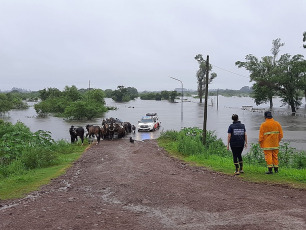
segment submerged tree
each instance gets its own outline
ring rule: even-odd
[[[196,74],[197,78],[198,86],[198,95],[200,99],[200,103],[202,103],[202,99],[205,91],[206,79],[205,75],[207,70],[206,69],[206,60],[204,60],[202,54],[199,54],[195,56],[195,61],[196,59],[199,65],[199,69]],[[217,77],[217,74],[213,72],[210,76],[208,82],[209,83],[210,83],[214,80],[213,79]],[[209,64],[209,73],[212,69],[212,66],[213,65]]]
[[[284,104],[288,104],[291,108],[292,113],[295,113],[297,108],[301,105],[301,93],[303,90],[306,95],[306,65],[302,55],[296,55],[292,57],[288,54],[281,55],[279,59],[276,58],[279,52],[279,48],[285,44],[280,43],[280,38],[272,41],[273,46],[271,50],[273,56],[268,56],[262,57],[260,61],[254,55],[246,55],[246,62],[237,61],[236,64],[239,68],[242,67],[246,68],[250,73],[250,79],[255,82],[253,86],[254,97],[256,105],[269,101],[270,103],[270,110],[273,106],[272,100],[273,96],[280,96]]]
[[[306,76],[306,61],[304,60],[302,55],[294,55],[292,58],[289,54],[285,54],[281,56],[278,62],[278,78],[276,83],[279,95],[281,97],[284,104],[288,104],[291,108],[292,113],[294,114],[301,104],[302,96],[302,92],[306,90],[305,78]]]
[[[239,68],[243,67],[250,72],[250,81],[254,81],[253,90],[254,94],[253,96],[256,104],[259,105],[259,104],[269,102],[271,110],[273,107],[273,98],[276,94],[277,88],[275,84],[277,78],[276,71],[276,66],[277,56],[280,50],[280,47],[284,45],[284,43],[281,43],[279,38],[272,41],[272,47],[271,51],[274,56],[266,56],[261,58],[261,60],[250,54],[245,57],[246,61],[244,62],[238,61],[235,63]]]
[[[133,100],[138,97],[138,93],[137,89],[133,87],[129,87],[125,88],[124,86],[118,86],[117,89],[112,92],[112,99],[117,102],[127,102],[131,100]]]
[[[240,68],[243,67],[250,72],[250,81],[254,81],[253,90],[254,95],[253,95],[255,102],[257,105],[268,102],[270,103],[270,110],[273,106],[273,97],[276,93],[275,90],[276,88],[274,84],[274,79],[275,75],[274,74],[273,57],[269,56],[264,57],[260,60],[251,54],[246,56],[246,61],[244,62],[237,61],[235,64]]]
[[[59,89],[55,88],[50,88],[46,89],[40,90],[37,92],[39,93],[39,97],[42,101],[47,100],[47,99],[52,97],[54,98],[62,96],[62,92]]]
[[[82,93],[74,86],[66,86],[63,92],[62,92],[57,89],[49,88],[47,91],[46,89],[39,91],[42,101],[34,105],[34,107],[38,115],[42,116],[46,115],[50,113],[61,117],[65,117],[69,119],[90,119],[101,116],[103,112],[107,111],[104,100],[104,92],[100,89],[91,89]]]
[[[173,90],[175,91],[171,91],[169,97],[171,102],[174,102],[176,97],[177,97],[178,94],[177,91]]]

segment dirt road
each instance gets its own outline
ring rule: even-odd
[[[141,142],[130,143],[128,139],[111,141],[103,141],[87,150],[85,154],[62,176],[40,190],[21,200],[9,201],[0,201],[0,229],[20,229],[24,230],[31,229],[131,229],[179,229],[268,229],[306,229],[306,191],[276,186],[244,182],[237,177],[219,174],[197,167],[187,165],[171,157],[152,140]]]

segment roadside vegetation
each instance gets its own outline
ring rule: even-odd
[[[159,145],[167,150],[171,154],[185,161],[199,166],[203,166],[213,170],[232,175],[235,168],[233,162],[231,151],[228,151],[222,140],[217,138],[214,132],[208,131],[206,145],[202,145],[202,130],[197,128],[185,128],[180,131],[167,131],[161,134],[160,138],[158,140]],[[267,170],[264,155],[258,144],[253,144],[249,150],[248,155],[243,156],[244,168],[245,173],[238,176],[248,181],[271,183],[290,185],[290,186],[300,188],[306,189],[306,154],[304,151],[300,152],[288,146],[287,142],[280,147],[279,157],[280,165],[280,173],[266,176],[265,171]]]
[[[0,199],[6,199],[22,197],[23,195],[40,187],[41,185],[46,184],[53,178],[57,177],[65,172],[65,171],[84,151],[87,145],[82,146],[78,143],[72,145],[64,140],[54,141],[51,137],[50,133],[45,131],[40,130],[36,132],[31,132],[29,128],[19,121],[14,125],[9,122],[0,121]]]

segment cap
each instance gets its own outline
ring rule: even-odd
[[[271,112],[270,111],[266,111],[264,114],[265,118],[272,118],[273,117]]]

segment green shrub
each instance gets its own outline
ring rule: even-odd
[[[293,168],[298,169],[302,169],[306,168],[306,155],[304,151],[298,151],[294,148],[289,146],[289,143],[284,143],[279,146],[279,153],[278,155],[279,165],[283,167]],[[264,155],[264,151],[260,148],[259,144],[253,144],[252,143],[250,152],[248,152],[244,158],[246,163],[253,164],[257,164],[263,166],[267,165],[266,164]]]
[[[251,144],[251,146],[250,150],[246,155],[244,158],[244,162],[247,163],[251,164],[255,164],[259,165],[264,166],[266,165],[263,151],[262,150],[259,145],[260,144]]]
[[[24,165],[26,169],[30,169],[41,168],[50,166],[54,165],[58,162],[58,158],[57,153],[53,151],[51,149],[41,148],[37,148],[39,147],[35,148],[25,149],[19,159]]]
[[[12,175],[17,175],[24,174],[26,172],[26,168],[22,161],[18,159],[16,160],[11,162],[10,164],[6,165],[0,164],[0,178],[4,178],[9,176]]]
[[[161,134],[160,139],[166,139],[170,140],[175,143],[171,146],[176,148],[175,150],[184,156],[199,155],[203,155],[204,159],[214,155],[220,156],[224,158],[231,158],[232,154],[226,150],[226,147],[221,139],[217,137],[213,131],[207,131],[206,138],[206,145],[204,146],[202,142],[202,130],[198,128],[185,128],[178,132],[176,131],[167,131]],[[280,145],[278,157],[280,166],[285,167],[299,169],[306,169],[306,155],[304,151],[298,151],[294,148],[290,147],[288,143],[285,143]],[[244,157],[244,162],[250,165],[256,165],[265,167],[266,165],[263,149],[257,144],[252,144],[250,150]]]
[[[169,130],[165,132],[161,132],[160,138],[163,139],[168,139],[174,141],[178,140],[179,133],[177,131],[171,130]]]
[[[168,139],[177,142],[177,151],[185,156],[196,155],[202,155],[206,156],[209,154],[214,154],[222,156],[227,156],[228,154],[224,145],[221,139],[218,139],[216,135],[212,131],[208,131],[207,134],[206,145],[204,146],[202,142],[203,139],[202,134],[203,134],[201,129],[194,127],[196,128],[183,128],[180,132],[174,131],[167,131],[161,135],[160,139]]]
[[[300,169],[305,169],[306,167],[306,153],[305,151],[301,151],[301,152],[296,153],[295,157],[293,159],[293,163],[292,161],[293,168]]]
[[[29,170],[37,168],[43,168],[58,164],[60,159],[59,155],[73,152],[79,145],[73,145],[63,140],[55,142],[51,137],[50,132],[40,130],[34,133],[22,123],[18,122],[14,125],[8,122],[0,121],[0,177],[6,177],[13,174],[22,174],[25,170]]]

